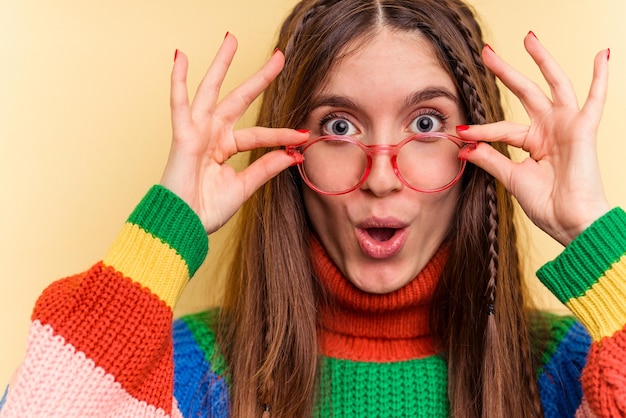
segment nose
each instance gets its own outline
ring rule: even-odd
[[[388,195],[403,188],[403,184],[398,177],[394,169],[392,162],[392,156],[385,152],[380,153],[374,153],[372,156],[372,162],[370,171],[365,181],[361,186],[361,190],[368,191],[378,197],[383,197]]]

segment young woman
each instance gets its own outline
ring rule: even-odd
[[[595,139],[606,91],[609,50],[598,53],[589,96],[581,109],[563,72],[531,32],[523,42],[551,87],[551,98],[499,58],[483,40],[471,10],[457,0],[305,0],[298,4],[282,27],[276,51],[261,70],[218,103],[218,92],[236,49],[236,38],[228,33],[191,104],[186,94],[187,57],[177,51],[172,76],[171,97],[173,132],[172,150],[160,185],[151,189],[130,217],[108,254],[88,271],[52,284],[36,303],[26,359],[10,385],[0,416],[434,416],[476,417],[581,416],[617,416],[626,413],[625,357],[626,215],[620,208],[611,210],[603,194],[595,156]],[[243,212],[233,247],[235,254],[222,309],[187,316],[172,323],[172,308],[185,284],[205,258],[208,248],[206,234],[216,231],[241,207]],[[568,248],[558,259],[542,268],[539,277],[578,316],[561,318],[532,310],[525,300],[518,259],[511,194],[533,222]],[[530,117],[530,127],[504,121],[495,75],[520,98]],[[258,127],[234,130],[234,123],[263,91]],[[233,154],[252,149],[250,166],[238,174],[226,162]],[[506,158],[508,144],[529,152],[529,158],[518,164]]]

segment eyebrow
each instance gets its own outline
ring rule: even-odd
[[[430,87],[416,92],[407,97],[404,103],[404,107],[413,107],[423,102],[441,97],[447,98],[456,104],[460,104],[460,101],[458,97],[448,89],[441,87]],[[360,107],[357,103],[347,97],[332,95],[322,95],[313,99],[311,109],[315,109],[319,107],[325,106],[352,109],[359,109]]]
[[[456,104],[460,104],[459,98],[453,93],[447,89],[442,87],[431,87],[426,89],[416,92],[409,96],[405,102],[405,107],[412,107],[426,101],[437,98],[442,97],[446,98],[452,101]]]

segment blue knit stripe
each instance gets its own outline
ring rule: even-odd
[[[173,326],[174,354],[174,395],[177,400],[179,409],[185,417],[220,417],[227,418],[229,414],[229,397],[227,384],[224,378],[212,371],[211,365],[206,361],[204,353],[198,345],[188,325],[182,320],[175,320]]]
[[[6,399],[8,392],[9,387],[8,384],[1,399],[0,400],[0,412],[2,408],[6,401]]]
[[[545,418],[557,418],[574,416],[582,400],[582,387],[580,382],[582,370],[585,366],[589,348],[592,342],[589,334],[581,323],[575,322],[571,327],[562,340],[539,376],[537,382],[541,397]]]

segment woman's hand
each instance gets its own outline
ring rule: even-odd
[[[595,57],[593,77],[588,97],[581,109],[578,104],[574,90],[568,78],[531,31],[524,40],[526,49],[540,69],[550,88],[552,99],[546,96],[537,85],[522,75],[501,59],[488,46],[484,48],[482,56],[485,63],[510,90],[520,99],[530,118],[530,126],[504,122],[482,125],[475,125],[465,130],[458,130],[459,135],[465,139],[493,142],[500,141],[522,149],[530,155],[520,163],[509,160],[484,142],[466,156],[469,161],[483,168],[497,178],[516,198],[525,212],[535,224],[565,246],[594,221],[610,209],[603,191],[596,151],[596,138],[607,91],[609,50],[602,51]]]
[[[290,129],[274,129],[257,127],[234,130],[234,126],[249,106],[280,72],[284,64],[284,57],[280,51],[276,51],[260,70],[218,102],[219,91],[237,48],[237,41],[233,35],[227,34],[222,45],[204,77],[191,104],[188,97],[186,79],[189,62],[184,54],[177,51],[171,78],[171,108],[173,137],[168,161],[160,183],[186,201],[199,216],[208,234],[214,232],[227,222],[247,199],[264,183],[296,161],[297,156],[288,155],[283,149],[269,152],[239,173],[225,162],[236,153],[262,147],[296,145],[308,140],[308,134]]]

